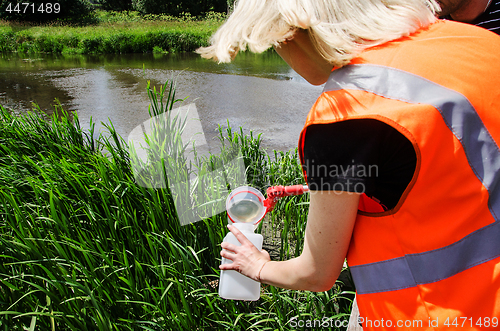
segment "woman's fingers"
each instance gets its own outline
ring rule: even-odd
[[[234,245],[226,242],[222,242],[221,245],[222,248],[227,251],[236,252],[239,246]]]
[[[237,253],[236,252],[223,249],[220,253],[221,257],[225,258],[229,260],[234,261],[235,258]]]
[[[233,233],[233,234],[243,246],[245,244],[249,244],[253,245],[246,237],[241,231],[234,226],[229,224],[228,227],[229,231]]]

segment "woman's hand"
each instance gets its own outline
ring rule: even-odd
[[[265,264],[270,261],[270,257],[267,251],[263,250],[259,251],[252,242],[251,242],[235,227],[229,224],[227,228],[231,231],[241,244],[241,246],[238,246],[225,242],[220,245],[223,249],[220,253],[223,258],[233,261],[233,263],[220,265],[220,270],[234,270],[256,281],[260,282],[260,274]]]

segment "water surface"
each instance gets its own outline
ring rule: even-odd
[[[146,91],[147,80],[151,81],[152,85],[159,86],[173,78],[177,83],[177,98],[186,99],[184,103],[195,103],[201,119],[201,123],[209,144],[216,139],[218,125],[229,125],[235,129],[241,127],[247,132],[262,133],[264,147],[283,150],[294,149],[308,111],[321,91],[322,87],[313,86],[307,83],[292,70],[274,53],[256,54],[240,54],[232,64],[219,64],[203,59],[192,53],[176,55],[130,54],[89,56],[38,55],[29,57],[17,54],[0,54],[0,104],[22,113],[31,108],[31,103],[36,101],[44,111],[51,113],[56,97],[65,108],[77,113],[84,129],[88,129],[91,117],[98,130],[103,130],[101,123],[111,121],[119,134],[125,138],[137,126],[149,118],[148,108],[149,100]]]

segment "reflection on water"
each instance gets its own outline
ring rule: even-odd
[[[308,110],[321,91],[321,87],[311,86],[290,69],[276,54],[270,52],[265,54],[240,54],[233,63],[220,65],[190,53],[175,55],[132,54],[120,55],[79,56],[45,55],[27,58],[16,54],[0,54],[0,103],[20,113],[31,108],[31,102],[37,102],[43,110],[50,113],[56,97],[66,109],[77,112],[83,127],[88,129],[91,116],[94,123],[111,121],[121,136],[126,138],[133,128],[149,118],[146,85],[149,79],[153,85],[159,86],[172,77],[177,81],[177,97],[185,99],[184,104],[195,103],[201,118],[202,126],[208,139],[214,139],[218,123],[224,126],[228,123],[234,128],[243,127],[247,133],[250,129],[263,135],[264,146],[283,150],[294,148]]]

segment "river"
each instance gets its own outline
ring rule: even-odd
[[[287,66],[285,62],[273,52],[263,54],[239,54],[231,64],[219,64],[203,59],[194,53],[174,54],[162,54],[78,55],[40,55],[0,54],[0,103],[16,112],[24,112],[32,108],[31,103],[36,102],[42,110],[51,114],[55,97],[59,100],[65,109],[77,113],[83,128],[88,130],[91,117],[98,130],[104,130],[100,123],[111,121],[118,133],[125,138],[136,127],[149,118],[148,107],[149,101],[146,91],[147,81],[158,87],[170,79],[176,80],[176,97],[185,99],[184,104],[195,103],[203,130],[209,144],[216,139],[218,125],[227,126],[227,122],[235,130],[241,127],[247,132],[262,133],[262,146],[268,149],[287,150],[295,148],[308,111],[323,88],[310,85]]]

